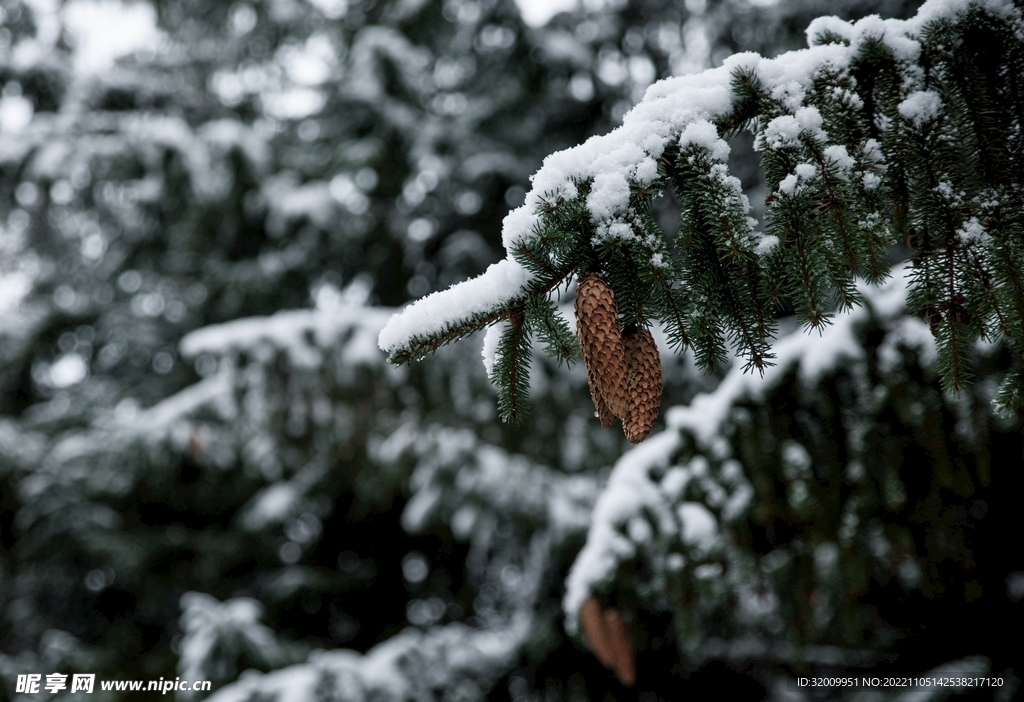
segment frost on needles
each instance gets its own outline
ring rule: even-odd
[[[505,217],[502,240],[508,256],[477,277],[423,298],[392,317],[378,341],[393,363],[407,363],[491,324],[486,361],[506,420],[518,420],[526,407],[531,339],[536,336],[552,355],[569,360],[578,353],[572,332],[548,296],[590,270],[600,272],[613,288],[624,330],[661,324],[677,353],[691,347],[701,368],[717,368],[735,351],[755,370],[771,365],[775,313],[789,304],[809,329],[822,329],[834,314],[858,306],[857,276],[875,284],[887,278],[890,250],[900,240],[911,250],[910,304],[936,338],[940,371],[946,390],[959,390],[970,378],[968,355],[975,340],[1006,337],[1015,361],[995,401],[1004,409],[1018,411],[1024,402],[1024,123],[1024,23],[1021,5],[1007,0],[929,0],[911,20],[818,18],[807,29],[809,48],[766,59],[750,52],[732,56],[720,67],[655,83],[616,130],[546,158],[523,205]],[[728,138],[744,128],[753,131],[769,190],[763,227],[749,216],[749,200],[728,168]],[[663,233],[651,213],[652,202],[668,188],[683,212],[678,233]]]

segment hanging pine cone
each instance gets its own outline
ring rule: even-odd
[[[598,273],[588,273],[581,277],[576,293],[575,306],[577,321],[577,332],[584,361],[587,368],[592,397],[603,427],[608,428],[613,421],[602,415],[602,403],[615,418],[625,418],[629,410],[626,364],[617,307],[612,289]]]
[[[608,407],[601,394],[600,388],[596,378],[596,372],[595,367],[589,356],[589,346],[581,343],[580,345],[585,367],[587,372],[587,378],[588,386],[595,409],[595,415],[600,421],[602,428],[607,429],[611,427],[618,419],[611,411]]]
[[[623,421],[623,430],[627,440],[634,444],[641,442],[648,436],[657,418],[660,406],[662,393],[662,376],[660,356],[656,343],[649,329],[631,331],[623,336],[625,356],[628,372],[627,384],[629,396],[629,411]]]
[[[617,609],[611,608],[604,612],[605,622],[605,628],[610,646],[614,654],[614,664],[610,666],[621,684],[626,687],[632,687],[636,680],[636,671],[635,656],[629,634],[626,625]]]
[[[635,683],[636,677],[635,655],[627,627],[618,611],[614,607],[603,611],[596,597],[589,595],[579,609],[579,619],[580,627],[588,644],[601,664],[613,671],[621,684],[629,688]]]
[[[579,619],[580,627],[587,643],[601,664],[610,669],[614,664],[616,659],[616,653],[607,634],[604,614],[597,599],[591,594],[583,603],[579,612]]]

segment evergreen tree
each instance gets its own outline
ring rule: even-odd
[[[161,41],[97,75],[74,71],[73,38],[44,7],[17,3],[4,7],[4,265],[2,497],[2,694],[13,697],[15,676],[46,666],[119,678],[170,676],[200,670],[219,687],[247,668],[271,669],[341,643],[363,651],[414,624],[472,620],[482,570],[466,569],[466,550],[444,526],[410,538],[399,523],[413,464],[376,449],[391,434],[471,428],[482,443],[576,470],[588,454],[607,464],[619,452],[618,442],[587,427],[574,396],[580,380],[553,374],[551,410],[531,434],[498,430],[481,368],[458,356],[444,369],[409,374],[386,371],[372,341],[391,311],[365,304],[391,303],[478,272],[492,259],[500,218],[542,156],[602,128],[601,96],[575,97],[565,87],[566,58],[540,53],[544,37],[528,33],[512,4],[342,5],[163,3],[157,5]],[[219,323],[306,305],[312,293],[323,314]],[[245,629],[261,609],[282,643]],[[431,578],[403,577],[403,557],[414,575],[429,556]],[[233,602],[218,616],[209,596],[182,597],[192,590]],[[340,309],[350,310],[349,323],[329,320]]]
[[[995,642],[994,631],[1018,625],[1023,564],[999,539],[1020,529],[1010,504],[1017,483],[993,456],[1019,451],[1019,423],[990,414],[993,385],[1015,358],[1005,344],[967,346],[978,380],[955,397],[942,392],[928,324],[905,314],[903,269],[881,291],[846,279],[848,297],[867,302],[808,339],[766,304],[764,326],[782,329],[765,373],[699,374],[689,356],[661,359],[667,407],[667,427],[634,452],[593,420],[584,368],[563,364],[576,342],[558,319],[572,316],[572,292],[563,284],[524,305],[520,333],[488,334],[490,373],[472,344],[450,345],[429,363],[389,368],[374,342],[399,303],[480,273],[500,255],[501,218],[526,198],[527,177],[547,154],[613,128],[655,78],[702,68],[741,47],[780,52],[821,8],[801,3],[753,10],[743,2],[586,6],[530,30],[509,2],[170,2],[155,3],[161,41],[97,76],[74,69],[71,37],[43,5],[8,3],[3,16],[0,190],[4,203],[0,350],[0,695],[13,700],[18,673],[95,672],[102,679],[209,678],[219,698],[444,699],[664,699],[726,689],[743,698],[784,697],[796,674],[923,673],[936,666],[1005,678],[992,697],[1012,691],[1021,651]],[[697,129],[693,163],[679,159],[682,211],[699,238],[714,235],[700,189],[685,195],[691,179],[726,192],[729,207],[743,209],[742,193],[711,159],[722,143]],[[891,205],[889,179],[919,154],[877,136],[885,162],[865,165],[883,179],[863,209]],[[518,426],[496,422],[496,406],[520,408],[509,391],[496,402],[487,380],[514,375],[533,397],[533,413]],[[679,209],[652,186],[640,201],[643,226],[669,228]],[[609,275],[626,321],[656,319],[670,296],[631,304],[619,276]],[[884,48],[910,26],[889,23],[865,75],[898,76]],[[738,134],[730,161],[750,192],[760,183]],[[552,207],[553,222],[583,221],[591,215],[582,197]],[[838,54],[870,35],[823,23]],[[766,159],[804,161],[811,142],[762,149]],[[812,95],[830,135],[845,106],[826,112],[827,75]],[[975,190],[979,159],[944,165]],[[997,36],[1006,20],[994,4],[972,9]],[[854,18],[876,7],[851,2],[829,10]],[[678,275],[710,275],[696,258],[686,269],[666,254]],[[679,337],[669,324],[653,336],[662,350]],[[820,198],[820,184],[797,182],[807,202]],[[554,237],[556,255],[590,257]],[[615,625],[579,626],[582,611]],[[722,357],[712,339],[699,360]]]

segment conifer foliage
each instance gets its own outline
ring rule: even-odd
[[[1022,91],[1016,77],[1024,68],[1024,22],[1020,5],[1006,0],[928,1],[911,20],[883,20],[874,15],[850,24],[835,18],[817,18],[807,29],[809,48],[766,59],[751,53],[733,55],[719,68],[655,83],[615,131],[547,158],[522,206],[505,217],[503,235],[507,257],[476,278],[422,299],[391,320],[379,339],[394,364],[420,358],[485,326],[508,319],[492,366],[505,420],[519,420],[526,406],[529,368],[526,341],[534,332],[556,357],[570,356],[566,325],[548,301],[549,294],[578,279],[580,295],[598,273],[615,295],[620,330],[630,332],[661,323],[675,352],[691,347],[701,368],[719,368],[733,350],[758,372],[773,364],[774,315],[790,306],[808,328],[821,330],[834,314],[858,306],[857,275],[875,284],[888,277],[887,256],[900,241],[910,248],[913,267],[909,296],[914,313],[924,316],[937,342],[940,373],[946,390],[960,390],[971,378],[969,355],[974,340],[1007,337],[1015,360],[995,401],[1004,410],[1018,411],[1024,396],[1024,195],[1021,190],[1024,147]],[[763,229],[750,215],[750,202],[729,167],[729,139],[744,129],[753,131],[768,188]],[[652,214],[652,202],[669,190],[683,212],[678,233],[663,232]],[[589,374],[612,415],[619,416],[604,386],[616,378],[596,378],[585,351]],[[595,332],[581,319],[581,340]]]

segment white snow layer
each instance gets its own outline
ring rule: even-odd
[[[380,700],[435,699],[429,692],[460,683],[464,685],[479,679],[481,688],[512,664],[531,629],[532,619],[525,611],[513,615],[503,627],[486,630],[474,629],[461,624],[434,627],[425,632],[410,628],[362,654],[350,650],[314,651],[305,662],[263,674],[249,669],[235,682],[215,692],[209,699],[218,702],[247,702],[254,699],[271,699],[277,702],[306,702],[327,693],[333,698],[358,702]],[[178,672],[188,679],[210,679],[208,667],[217,661],[211,653],[218,646],[246,652],[248,656],[273,668],[286,663],[289,654],[275,638],[273,632],[260,622],[263,607],[256,601],[243,597],[221,602],[206,594],[191,592],[182,596],[182,649]]]
[[[507,324],[498,324],[489,327],[484,337],[482,347],[482,358],[485,370],[488,377],[493,377],[493,368],[496,361],[499,343],[502,335],[507,328]]]
[[[263,674],[252,671],[243,675],[238,681],[218,691],[208,698],[210,702],[248,702],[255,699],[271,699],[277,702],[307,702],[327,694],[332,698],[351,701],[436,699],[432,692],[452,686],[460,676],[464,685],[475,677],[486,681],[492,671],[505,669],[513,663],[530,629],[530,620],[525,616],[517,616],[508,628],[497,630],[475,630],[459,623],[433,628],[425,632],[410,628],[378,645],[363,655],[351,650],[318,651],[311,654],[306,662]]]
[[[379,348],[389,353],[409,347],[416,339],[435,335],[522,298],[534,277],[510,255],[515,246],[534,237],[542,218],[536,213],[542,198],[574,198],[578,193],[573,181],[590,180],[593,186],[585,204],[598,231],[615,232],[614,225],[630,222],[629,183],[648,184],[657,177],[656,161],[674,139],[707,147],[715,159],[724,159],[728,147],[718,139],[711,121],[728,114],[734,106],[730,82],[734,70],[753,71],[774,97],[783,101],[794,113],[773,119],[764,137],[781,146],[805,133],[824,142],[827,138],[818,109],[801,104],[816,72],[825,67],[841,70],[848,67],[866,41],[881,40],[900,61],[915,62],[922,51],[918,38],[928,22],[955,18],[974,6],[1020,25],[1020,13],[1010,0],[927,0],[912,20],[885,20],[873,15],[851,23],[832,17],[815,19],[807,30],[810,48],[767,59],[750,52],[727,57],[722,66],[699,73],[665,79],[649,86],[642,101],[624,116],[622,125],[606,135],[593,136],[581,145],[549,155],[532,179],[532,187],[523,204],[504,218],[502,240],[508,256],[481,275],[419,300],[393,317],[379,334]],[[924,91],[911,94],[899,107],[902,115],[911,120],[927,118],[940,105]],[[851,43],[813,46],[814,38],[828,29]],[[847,160],[837,153],[829,155],[843,167]],[[904,89],[914,91],[912,80]],[[795,180],[786,186],[797,187]]]
[[[182,639],[178,670],[181,676],[191,680],[209,679],[211,671],[207,667],[216,661],[216,648],[226,639],[230,640],[236,649],[246,649],[260,659],[272,665],[281,663],[282,655],[278,644],[272,631],[259,621],[263,615],[262,603],[250,598],[237,598],[221,602],[209,595],[196,592],[187,592],[181,598],[182,615],[180,621],[184,635]]]
[[[427,296],[392,317],[381,331],[378,340],[380,348],[387,352],[403,347],[415,338],[436,334],[459,322],[490,311],[503,303],[513,300],[531,280],[530,274],[517,262],[510,257],[492,265],[480,276]]]
[[[234,351],[255,349],[263,345],[284,349],[292,362],[299,367],[315,367],[322,362],[322,349],[331,347],[343,334],[352,334],[342,349],[343,361],[350,364],[365,363],[376,365],[379,358],[374,342],[374,336],[394,310],[387,308],[375,308],[338,301],[313,310],[292,310],[279,312],[271,316],[246,318],[199,329],[187,334],[180,343],[179,348],[183,357],[192,358],[204,353],[220,356],[227,355]]]

